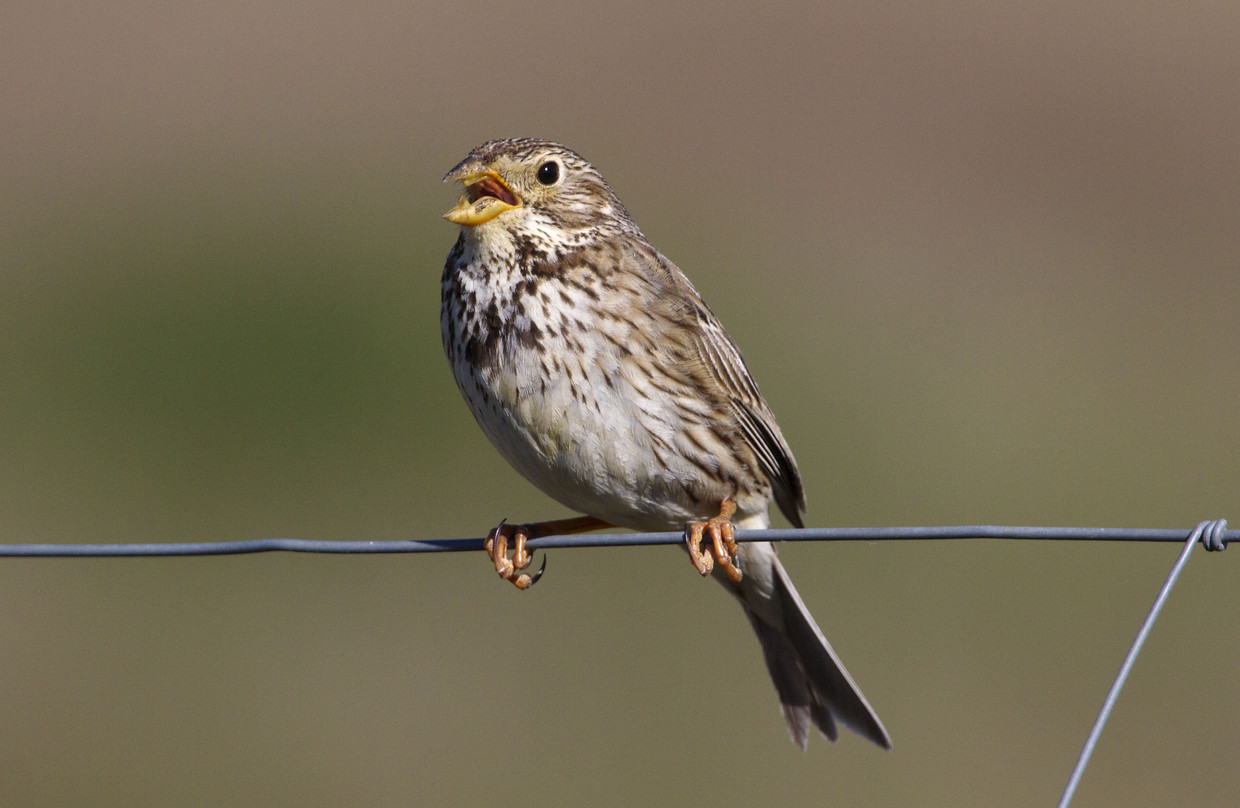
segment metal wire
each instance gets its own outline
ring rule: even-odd
[[[107,544],[0,544],[0,557],[101,557],[230,555],[269,552],[348,554],[480,551],[484,538],[420,540],[314,540],[283,538],[270,538],[228,542],[179,542]],[[853,527],[753,530],[737,531],[737,541],[885,541],[987,539],[1153,542],[1184,542],[1188,531],[1181,529],[1046,527],[977,525],[972,526],[890,527]],[[530,550],[554,548],[680,544],[685,538],[681,532],[558,535],[529,540]],[[1214,539],[1223,545],[1240,538],[1240,530],[1217,530]]]
[[[1115,678],[1082,750],[1057,808],[1067,808],[1070,803],[1099,738],[1138,655],[1175,582],[1178,578],[1196,544],[1200,541],[1207,550],[1221,550],[1226,546],[1219,543],[1218,537],[1225,532],[1226,520],[1203,521],[1190,533],[1178,558],[1163,585],[1160,589],[1152,606],[1141,626]]]

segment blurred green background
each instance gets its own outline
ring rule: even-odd
[[[1240,12],[1236,3],[814,3],[791,4],[372,3],[8,4],[0,25],[0,542],[478,537],[501,518],[532,521],[566,514],[505,466],[473,423],[448,374],[438,335],[439,272],[456,230],[438,217],[457,197],[439,178],[478,141],[526,134],[563,140],[599,166],[653,242],[686,271],[741,345],[801,464],[814,525],[1025,524],[1179,527],[1239,514],[1235,472],[1240,361],[1234,320],[1240,298]],[[1050,806],[1058,797],[1111,678],[1175,554],[1175,547],[967,543],[788,545],[782,554],[801,592],[895,738],[889,755],[852,736],[799,753],[788,741],[754,638],[736,606],[672,548],[556,551],[537,590],[519,595],[472,555],[0,561],[0,803],[13,806],[648,805]],[[1233,687],[1240,627],[1222,615],[1236,589],[1232,557],[1191,560],[1106,732],[1074,805],[1230,804],[1237,789],[1217,750],[1234,747],[1240,698]]]

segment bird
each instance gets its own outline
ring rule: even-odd
[[[531,575],[527,539],[617,526],[643,531],[684,531],[691,561],[701,576],[714,576],[739,601],[758,638],[792,741],[804,751],[812,725],[833,742],[840,724],[887,750],[890,736],[817,625],[769,542],[735,542],[735,530],[767,528],[771,500],[794,526],[803,527],[805,494],[797,463],[736,345],[680,268],[653,247],[599,171],[576,152],[548,139],[518,138],[487,141],[471,150],[443,179],[461,183],[464,193],[444,218],[461,228],[441,275],[441,327],[444,349],[456,383],[480,428],[512,467],[548,495],[582,516],[518,526],[501,521],[484,542],[496,572],[522,590],[534,585],[543,570]]]

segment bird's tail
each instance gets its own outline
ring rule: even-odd
[[[838,736],[836,721],[885,749],[891,749],[891,739],[881,722],[838,658],[801,599],[770,544],[749,542],[741,545],[741,561],[745,576],[741,583],[729,586],[738,597],[761,643],[766,664],[778,693],[783,711],[793,742],[806,749],[811,723],[833,742]]]

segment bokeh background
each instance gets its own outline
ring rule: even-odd
[[[811,525],[990,523],[1175,527],[1240,514],[1237,491],[1240,265],[1240,6],[1234,3],[836,2],[596,5],[548,3],[8,3],[0,25],[0,542],[469,537],[497,522],[567,515],[502,463],[461,404],[439,349],[438,278],[455,229],[438,218],[459,193],[438,180],[476,142],[531,134],[565,141],[599,166],[654,243],[686,271],[740,344],[793,446],[807,482]],[[782,553],[803,595],[893,734],[890,755],[851,736],[801,752],[789,744],[756,644],[738,608],[673,548],[556,551],[537,590],[517,594],[473,555],[2,561],[0,576],[0,803],[16,806],[681,805],[1053,805],[1125,650],[1177,551],[1173,546],[979,543],[790,545]],[[1191,561],[1105,733],[1075,805],[1227,805],[1238,787],[1225,758],[1237,741],[1235,558],[1203,555]]]

